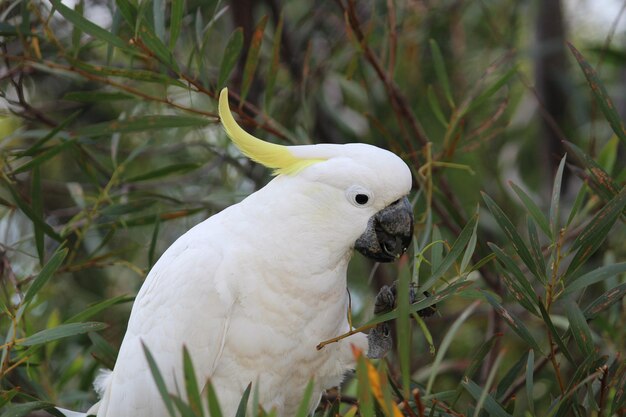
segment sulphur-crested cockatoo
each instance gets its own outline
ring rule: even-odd
[[[260,403],[267,411],[275,407],[278,416],[290,417],[295,414],[308,382],[313,379],[316,394],[310,404],[311,411],[315,408],[323,390],[339,385],[346,371],[354,367],[352,344],[365,352],[380,351],[379,347],[368,347],[368,336],[360,333],[317,350],[318,343],[349,331],[346,271],[354,249],[377,261],[392,261],[405,252],[412,239],[413,217],[407,197],[412,183],[409,168],[399,157],[388,151],[365,144],[284,146],[263,141],[245,132],[235,121],[228,106],[228,94],[225,88],[219,96],[219,114],[225,130],[236,146],[251,159],[273,170],[277,176],[262,189],[192,228],[169,247],[150,271],[134,302],[127,330],[113,371],[95,383],[102,399],[87,412],[101,417],[164,417],[168,414],[152,376],[142,345],[147,347],[155,359],[170,392],[184,392],[182,349],[186,346],[194,364],[197,381],[212,381],[225,416],[232,417],[248,384],[256,385]]]

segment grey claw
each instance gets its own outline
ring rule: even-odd
[[[395,283],[390,286],[384,285],[379,291],[375,299],[374,314],[376,315],[384,313],[390,311],[395,307],[396,301],[396,288]]]
[[[378,359],[382,358],[393,348],[393,344],[388,323],[384,322],[377,325],[375,328],[371,329],[367,337],[368,339],[368,351],[367,356],[371,359]]]

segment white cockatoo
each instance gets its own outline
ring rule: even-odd
[[[407,198],[412,183],[410,169],[399,157],[389,151],[365,144],[284,146],[263,141],[245,132],[235,121],[228,106],[228,93],[225,88],[219,96],[219,114],[225,130],[236,146],[251,159],[275,171],[276,177],[263,188],[192,228],[169,247],[150,271],[134,302],[127,330],[113,371],[98,380],[95,385],[102,398],[86,413],[104,417],[164,417],[168,415],[148,365],[143,345],[152,353],[170,392],[184,392],[182,349],[185,345],[192,359],[198,382],[212,381],[225,417],[234,416],[243,393],[250,382],[256,387],[261,405],[267,410],[275,408],[279,417],[290,417],[295,414],[309,380],[313,380],[316,394],[310,404],[311,412],[318,405],[321,392],[339,384],[347,370],[355,368],[352,344],[365,352],[372,351],[367,335],[359,333],[318,350],[319,343],[349,331],[346,272],[354,249],[377,261],[392,261],[405,252],[412,239],[413,219],[411,207]],[[87,415],[62,410],[69,416]]]

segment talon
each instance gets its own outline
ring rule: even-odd
[[[368,351],[367,356],[371,359],[379,359],[383,357],[393,348],[393,344],[388,323],[384,322],[377,325],[375,328],[371,329],[367,336],[368,342]]]

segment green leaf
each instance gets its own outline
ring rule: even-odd
[[[570,302],[566,310],[567,315],[570,325],[570,329],[581,353],[587,356],[593,355],[594,349],[591,331],[587,324],[584,314],[576,303]]]
[[[170,32],[169,47],[170,51],[174,51],[176,44],[176,42],[180,34],[182,22],[182,20],[184,13],[184,0],[172,0],[171,8],[170,25]]]
[[[410,287],[410,274],[408,269],[404,269],[399,275],[397,287],[397,307],[398,311],[397,328],[397,334],[398,356],[399,360],[403,386],[404,390],[403,395],[404,398],[409,398],[410,380],[411,376],[410,363],[410,358],[412,334],[412,330],[409,311],[410,303],[409,297]]]
[[[510,281],[509,281],[512,287],[509,290],[516,300],[523,304],[526,309],[534,314],[537,314],[536,309],[537,302],[534,288],[510,256],[503,251],[503,250],[493,243],[488,243],[489,248],[491,249],[502,266],[505,277],[511,277]]]
[[[504,409],[491,395],[487,395],[483,404],[485,410],[490,416],[503,417],[513,417],[507,413]],[[472,380],[463,380],[462,384],[470,395],[476,400],[478,401],[481,396],[484,390]]]
[[[118,352],[114,346],[113,346],[97,333],[89,332],[88,336],[92,343],[92,348],[91,352],[94,357],[104,366],[109,369],[113,369],[117,358]]]
[[[433,64],[435,72],[437,79],[443,90],[445,96],[451,109],[455,109],[455,105],[451,90],[450,85],[444,60],[440,49],[437,43],[434,39],[430,39],[429,42],[431,53],[433,60]]]
[[[300,403],[297,411],[295,417],[306,417],[310,414],[311,401],[314,387],[315,387],[314,381],[311,379],[308,383],[305,389],[303,397]]]
[[[119,11],[130,28],[134,28],[136,24],[138,12],[136,6],[128,0],[115,0],[116,5],[118,11]]]
[[[192,359],[186,346],[183,346],[183,367],[185,384],[185,388],[187,395],[188,402],[190,407],[196,415],[203,415],[203,409],[198,382],[196,378],[195,369],[192,362]]]
[[[504,86],[513,76],[517,75],[518,71],[517,66],[513,66],[487,88],[484,90],[474,98],[471,101],[468,106],[464,111],[459,114],[458,119],[461,119],[468,113],[479,107]]]
[[[66,6],[59,0],[50,0],[50,1],[63,17],[84,32],[91,35],[97,39],[107,42],[114,46],[123,50],[127,50],[129,49],[125,41],[109,32],[108,30],[104,29],[88,20],[79,13]]]
[[[569,283],[567,283],[563,294],[567,295],[580,290],[588,286],[605,280],[612,277],[626,272],[626,262],[612,264],[603,266],[578,277],[571,279]]]
[[[481,368],[488,353],[492,350],[496,343],[500,341],[502,334],[494,334],[479,347],[473,355],[468,366],[465,367],[461,380],[467,380],[472,378],[477,371]],[[455,399],[452,402],[452,409],[462,394],[462,386],[458,384],[456,391]]]
[[[245,101],[248,93],[253,81],[257,66],[260,53],[260,49],[264,34],[266,24],[268,19],[267,14],[261,18],[252,35],[243,71],[241,92],[240,93],[240,107]]]
[[[527,398],[529,409],[532,415],[536,414],[535,413],[534,400],[534,351],[531,349],[528,353],[527,363],[526,368],[526,375],[525,382]]]
[[[91,91],[77,91],[66,93],[63,97],[63,99],[73,101],[89,103],[105,102],[121,100],[127,100],[135,98],[132,95],[120,92]]]
[[[109,135],[115,132],[124,133],[171,128],[194,127],[203,127],[210,123],[210,120],[194,117],[182,116],[152,115],[154,116],[145,116],[130,118],[123,120],[115,120],[83,127],[76,130],[74,134],[78,136],[88,136],[88,137]]]
[[[465,272],[470,262],[475,251],[477,240],[477,232],[478,222],[476,222],[471,236],[465,251],[460,265],[460,269],[461,273]],[[478,206],[476,212],[477,212],[476,216],[478,216]]]
[[[284,22],[284,14],[281,12],[274,34],[272,49],[272,59],[267,71],[264,101],[266,112],[268,108],[269,110],[270,102],[274,95],[274,87],[278,71],[280,59],[280,50],[282,38],[282,33]]]
[[[61,143],[56,145],[49,148],[44,152],[40,154],[36,157],[25,163],[16,168],[13,172],[15,174],[26,172],[40,166],[45,162],[53,158],[58,154],[74,145],[75,142],[72,140],[63,140]]]
[[[96,315],[114,305],[130,302],[134,301],[134,297],[130,297],[125,295],[114,297],[91,305],[84,310],[77,314],[66,320],[65,323],[76,323],[81,322],[90,318]]]
[[[226,45],[222,58],[217,86],[219,92],[225,86],[225,82],[229,77],[237,62],[243,46],[243,28],[237,28],[231,35]]]
[[[208,381],[205,387],[207,393],[209,413],[210,417],[222,417],[222,413],[220,405],[215,390],[211,381]]]
[[[502,317],[509,327],[516,333],[533,349],[538,352],[542,352],[539,346],[522,321],[505,309],[495,298],[485,291],[481,291],[487,300],[494,308],[497,314]]]
[[[68,252],[68,248],[63,248],[55,252],[48,262],[44,266],[36,278],[29,287],[24,297],[23,304],[27,305],[45,284],[54,274],[62,264]]]
[[[514,249],[531,272],[539,279],[541,279],[542,274],[540,274],[532,256],[515,228],[513,224],[499,206],[485,193],[481,193],[487,206],[502,230],[508,238]]]
[[[474,232],[475,225],[478,220],[478,216],[474,215],[468,222],[463,229],[454,243],[449,252],[444,258],[439,266],[424,283],[420,285],[420,290],[427,291],[435,284],[438,279],[442,277],[460,256],[470,240]]]
[[[528,352],[526,352],[518,358],[516,362],[506,373],[501,379],[496,389],[495,397],[500,401],[504,401],[504,395],[507,394],[514,382],[527,364]]]
[[[426,388],[426,395],[428,395],[432,392],[432,388],[436,377],[438,375],[440,366],[447,351],[454,339],[460,327],[470,316],[479,304],[479,302],[475,301],[461,313],[461,314],[449,327],[441,343],[438,351],[431,367],[430,374]]]
[[[615,303],[621,300],[626,294],[626,283],[623,283],[607,291],[587,306],[584,311],[585,317],[590,320],[597,316],[601,312],[605,310]]]
[[[509,182],[509,184],[524,205],[527,211],[532,217],[536,222],[537,224],[545,234],[548,237],[552,239],[552,234],[548,220],[546,218],[539,208],[531,198],[518,186],[514,182]]]
[[[36,154],[43,145],[52,139],[68,125],[76,119],[76,117],[84,112],[80,110],[73,113],[67,118],[63,120],[55,127],[48,132],[45,136],[40,139],[33,145],[24,151],[17,154],[19,157],[30,156]]]
[[[252,383],[249,383],[246,389],[243,394],[239,403],[235,417],[246,417],[247,410],[247,406],[249,399],[250,394],[252,385]]]
[[[31,179],[31,204],[34,216],[37,216],[43,224],[43,205],[41,183],[41,178],[39,166],[35,166],[32,172]],[[41,227],[39,227],[39,223],[33,223],[35,242],[36,247],[40,264],[43,265],[45,256],[44,239],[44,233]]]
[[[0,181],[4,183],[5,187],[7,188],[12,196],[14,202],[21,211],[34,223],[39,227],[50,237],[60,243],[63,239],[59,234],[54,231],[54,229],[34,213],[30,205],[23,201],[22,197],[19,193],[15,188],[16,187],[3,177],[1,177]]]
[[[155,218],[154,226],[152,236],[148,253],[148,263],[150,270],[155,262],[155,256],[157,244],[160,228],[160,217],[157,215]]]
[[[546,272],[547,268],[539,239],[538,233],[534,220],[527,216],[527,227],[529,239],[530,249],[536,265],[538,266],[538,271],[540,275],[540,280],[545,284],[547,281]]]
[[[128,79],[146,82],[157,83],[162,85],[165,84],[175,85],[187,89],[188,86],[177,80],[167,75],[151,71],[138,69],[131,69],[103,66],[95,66],[87,64],[84,62],[75,60],[70,63],[78,69],[94,75],[126,78]]]
[[[439,103],[439,101],[434,91],[433,87],[429,84],[427,88],[427,96],[430,107],[434,115],[436,120],[441,124],[443,128],[447,128],[448,123]]]
[[[142,342],[142,347],[147,361],[153,377],[154,381],[157,386],[158,390],[167,410],[170,417],[176,417],[173,400],[168,392],[165,382],[156,362],[154,358],[150,352],[147,346]]]
[[[0,417],[21,417],[29,415],[34,411],[44,409],[52,413],[56,416],[60,415],[58,411],[54,410],[54,404],[48,402],[40,401],[34,401],[32,402],[25,403],[14,405],[9,406],[11,407],[6,408]]]
[[[552,193],[550,209],[550,221],[552,236],[555,237],[559,235],[559,210],[561,189],[563,172],[564,167],[566,160],[566,155],[564,155],[560,162],[556,175],[555,175]]]
[[[31,346],[41,344],[60,339],[72,336],[101,330],[109,326],[105,323],[93,322],[84,322],[82,323],[68,323],[49,329],[45,329],[26,338],[17,340],[16,343],[22,346]]]
[[[161,42],[165,42],[165,4],[164,0],[152,0],[153,10],[153,19],[154,33]]]
[[[182,163],[180,164],[175,164],[171,165],[148,172],[135,176],[125,179],[126,183],[131,183],[155,179],[165,177],[174,174],[181,174],[186,173],[195,169],[199,168],[203,164],[195,163]]]
[[[555,327],[549,314],[545,308],[542,302],[537,303],[544,323],[551,334],[553,340],[557,345],[563,354],[572,365],[576,364],[565,342]]]
[[[577,251],[572,260],[564,277],[568,277],[576,271],[599,247],[607,237],[610,230],[626,206],[626,185],[616,197],[615,197],[602,208],[576,237],[570,249],[570,253]]]
[[[151,27],[145,22],[144,22],[139,26],[138,33],[145,47],[149,49],[157,58],[162,63],[177,74],[179,74],[180,70],[172,54]]]
[[[615,133],[625,146],[626,144],[626,128],[623,122],[619,116],[613,103],[604,86],[593,67],[587,62],[583,56],[573,45],[568,42],[567,44],[580,66],[585,76],[595,98],[601,110]]]
[[[620,188],[618,184],[600,165],[574,144],[563,140],[563,144],[568,153],[572,155],[578,166],[582,167],[587,175],[582,177],[586,180],[589,185],[600,197],[606,201],[611,200],[614,196],[618,194]]]

